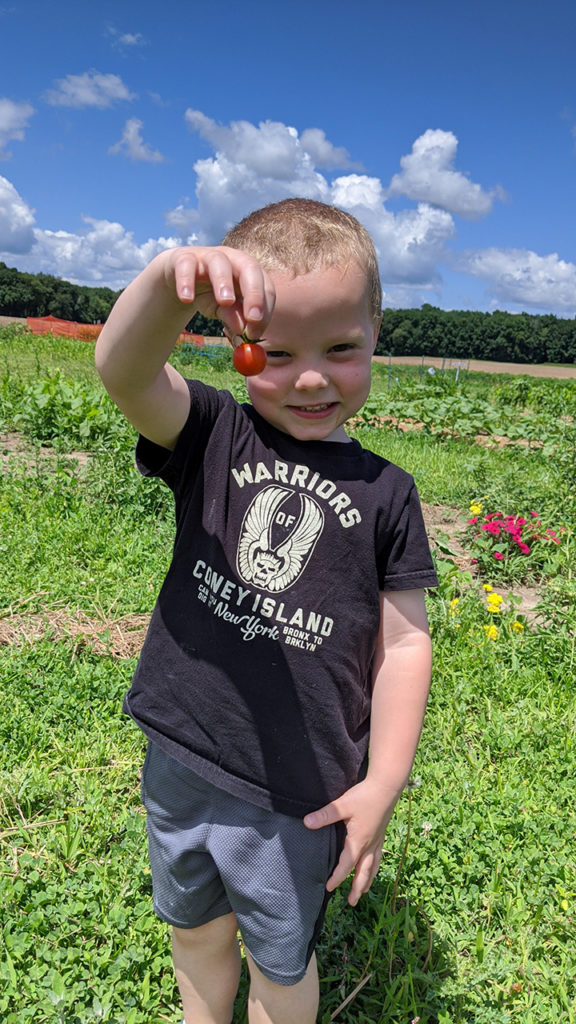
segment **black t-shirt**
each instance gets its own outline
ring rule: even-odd
[[[142,474],[161,477],[175,493],[176,537],[172,561],[158,599],[125,707],[145,733],[168,753],[216,785],[255,804],[299,817],[341,795],[365,773],[370,724],[371,668],[379,623],[379,591],[429,587],[437,584],[413,477],[355,442],[299,441],[269,425],[250,405],[239,405],[230,394],[190,381],[191,412],[173,453],[140,438],[136,457]]]

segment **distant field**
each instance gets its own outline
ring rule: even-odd
[[[576,378],[576,365],[571,366],[540,365],[474,360],[446,359],[445,366],[450,369],[456,369],[458,364],[473,372],[482,372],[498,374],[526,375],[536,377],[555,379],[567,379]],[[422,356],[393,356],[392,365],[420,366],[422,362]],[[25,318],[0,316],[0,327],[15,323],[26,323]],[[442,368],[443,359],[436,357],[431,357],[425,356],[425,367]],[[209,344],[227,344],[224,338],[212,337],[206,339]],[[387,356],[375,356],[373,361],[387,364],[389,360]]]

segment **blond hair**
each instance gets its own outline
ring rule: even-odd
[[[226,234],[222,244],[245,251],[257,259],[265,269],[289,271],[297,275],[305,274],[320,267],[347,266],[355,261],[365,273],[370,303],[375,317],[381,315],[382,289],[374,244],[369,234],[356,218],[340,209],[314,200],[299,198],[289,198],[262,208],[250,213]]]

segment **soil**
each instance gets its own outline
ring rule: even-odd
[[[424,369],[431,367],[439,369],[454,370],[491,373],[498,374],[525,375],[535,377],[558,379],[565,379],[576,378],[576,365],[543,365],[460,359],[446,359],[424,356]],[[422,366],[422,356],[399,356],[391,358],[392,365]],[[388,364],[389,356],[373,356],[374,362]]]
[[[0,470],[6,468],[16,455],[26,466],[33,466],[40,460],[45,459],[54,460],[59,459],[73,460],[80,466],[86,466],[91,458],[91,453],[84,451],[75,451],[63,453],[58,453],[54,448],[43,446],[36,448],[20,434],[15,433],[0,434]]]

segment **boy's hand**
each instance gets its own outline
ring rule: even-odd
[[[245,329],[248,338],[258,338],[271,318],[275,301],[275,291],[273,283],[256,259],[241,251],[227,247],[189,247],[170,250],[163,253],[165,277],[169,287],[173,287],[180,302],[193,305],[195,310],[208,317],[220,319],[233,335],[241,335]]]
[[[343,820],[346,825],[347,837],[339,860],[326,885],[328,892],[336,889],[354,869],[354,878],[348,899],[350,905],[355,906],[362,895],[369,890],[376,875],[380,864],[385,833],[400,793],[394,790],[387,790],[367,777],[365,780],[348,790],[340,797],[304,818],[304,824],[314,830]]]

